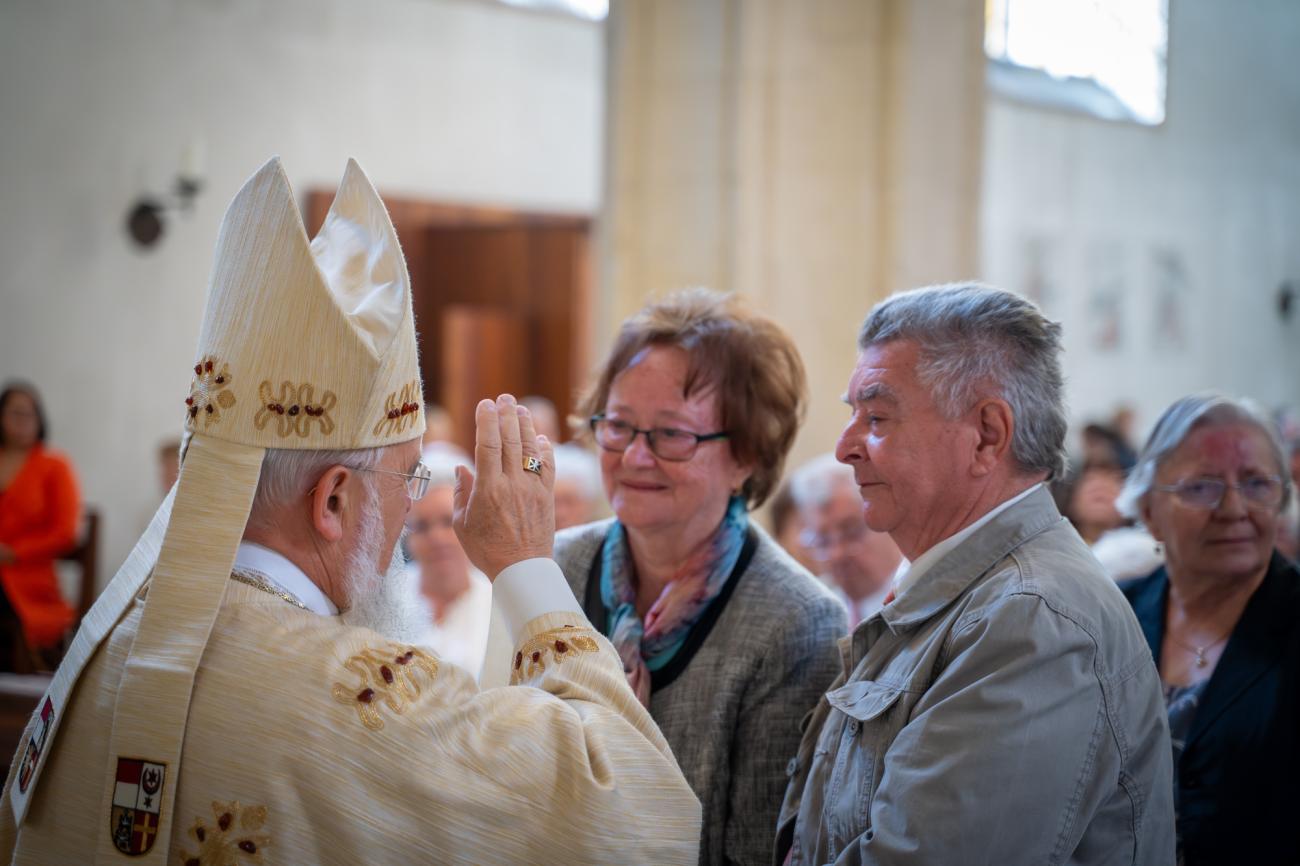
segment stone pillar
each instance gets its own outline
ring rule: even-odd
[[[830,448],[847,414],[839,401],[855,356],[855,331],[871,304],[898,288],[972,277],[978,265],[977,223],[983,112],[983,4],[978,0],[613,0],[608,24],[606,193],[599,248],[600,297],[596,357],[602,356],[619,322],[653,296],[692,284],[739,291],[790,329],[804,355],[811,383],[810,419],[796,449],[796,460]]]

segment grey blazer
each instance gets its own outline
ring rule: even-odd
[[[749,563],[732,576],[732,587],[719,597],[721,609],[684,667],[670,665],[657,673],[649,708],[703,807],[700,864],[765,864],[770,862],[777,817],[787,780],[786,769],[800,741],[799,722],[816,704],[839,670],[838,640],[847,632],[846,610],[824,586],[784,552],[761,528],[753,524]],[[599,629],[606,620],[598,584],[588,587],[610,520],[559,532],[554,554],[578,599]],[[665,685],[661,673],[680,667]],[[653,822],[652,814],[628,818]],[[707,610],[697,629],[712,618]],[[690,639],[681,654],[692,649]]]

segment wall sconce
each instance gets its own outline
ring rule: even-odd
[[[139,249],[148,249],[157,245],[165,230],[168,213],[191,213],[195,199],[203,187],[203,156],[202,143],[196,139],[187,146],[183,155],[181,168],[170,191],[162,195],[146,194],[137,199],[129,209],[126,220],[126,230]]]

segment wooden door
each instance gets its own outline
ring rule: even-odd
[[[473,407],[478,400],[507,390],[519,396],[538,395],[553,401],[562,419],[570,415],[588,372],[588,347],[591,343],[589,219],[569,216],[529,214],[384,197],[410,270],[425,400],[442,404],[451,415],[458,445],[473,447]],[[308,196],[306,223],[313,233],[321,223],[332,201],[332,193],[314,192]]]

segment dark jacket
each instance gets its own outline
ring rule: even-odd
[[[650,710],[704,809],[699,866],[769,863],[788,767],[800,741],[799,722],[817,703],[838,670],[837,640],[846,633],[846,610],[825,587],[785,553],[764,531],[751,522],[751,535],[728,584],[696,624],[676,659],[652,675]],[[555,558],[596,628],[606,631],[606,613],[599,596],[596,562],[611,520],[562,531],[555,540]],[[629,820],[655,821],[654,815],[640,815]]]
[[[1202,696],[1178,767],[1177,818],[1187,866],[1202,864],[1300,864],[1300,794],[1296,794],[1300,781],[1300,571],[1288,560],[1275,552],[1264,580],[1249,601]],[[1158,666],[1164,634],[1168,578],[1163,567],[1146,577],[1120,585],[1133,607]]]

